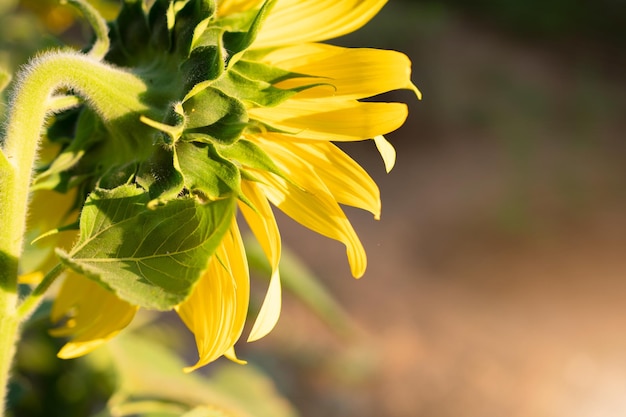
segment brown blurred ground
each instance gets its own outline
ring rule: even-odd
[[[352,315],[363,334],[358,341],[345,345],[306,310],[288,297],[278,329],[249,350],[282,356],[269,366],[281,389],[299,406],[304,417],[455,417],[575,417],[626,416],[626,172],[623,137],[626,120],[625,80],[604,46],[572,39],[552,44],[518,39],[454,14],[432,20],[416,20],[413,41],[404,39],[414,64],[414,80],[424,93],[424,101],[411,104],[411,118],[401,130],[389,136],[398,149],[398,163],[391,175],[386,175],[371,143],[346,147],[374,176],[382,188],[383,214],[381,222],[354,210],[348,210],[369,254],[368,272],[359,282],[351,279],[342,246],[317,236],[282,218],[283,239],[310,265]]]

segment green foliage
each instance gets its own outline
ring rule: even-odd
[[[63,342],[47,335],[49,304],[45,304],[29,322],[19,350],[15,370],[16,374],[9,397],[9,417],[27,416],[32,417],[115,417],[119,416],[156,417],[296,417],[297,413],[276,389],[268,376],[252,365],[242,366],[230,363],[221,363],[206,376],[201,373],[183,374],[180,370],[186,365],[169,347],[173,335],[177,341],[183,336],[161,322],[159,328],[167,327],[167,333],[155,331],[156,327],[148,321],[147,325],[117,338],[104,348],[88,356],[72,360],[57,359],[54,354]]]
[[[238,417],[296,417],[295,411],[280,395],[266,376],[255,367],[250,365],[244,367],[231,363],[222,364],[213,371],[208,379],[197,373],[183,375],[179,370],[185,365],[171,351],[164,347],[162,341],[157,341],[131,334],[127,334],[110,343],[109,349],[114,360],[119,377],[118,393],[109,404],[111,409],[122,409],[138,403],[150,406],[156,402],[196,413],[209,413],[200,415]]]
[[[111,46],[106,54],[96,53],[86,64],[94,79],[108,81],[96,85],[97,97],[87,89],[74,107],[53,115],[47,131],[47,139],[61,148],[50,164],[38,167],[34,189],[53,189],[60,192],[76,191],[75,207],[81,210],[79,242],[67,253],[58,251],[64,265],[97,281],[126,301],[143,307],[167,310],[184,301],[199,278],[234,216],[234,200],[242,198],[240,187],[242,165],[282,174],[265,154],[251,143],[239,140],[246,129],[256,129],[247,116],[246,103],[276,105],[300,90],[281,90],[271,86],[276,80],[299,76],[246,60],[245,53],[274,2],[268,2],[259,10],[252,10],[217,20],[213,1],[193,0],[182,2],[156,1],[148,8],[140,0],[125,0],[115,21],[109,24],[109,41],[94,10],[81,2],[77,3],[95,27],[96,45]],[[123,99],[124,94],[133,95],[133,100]]]
[[[217,247],[232,220],[234,206],[232,198],[204,204],[192,197],[175,199],[153,208],[149,206],[149,195],[131,184],[111,190],[96,189],[85,203],[80,220],[80,239],[69,254],[59,251],[60,258],[69,267],[108,286],[122,299],[139,306],[163,310],[169,309],[182,302],[186,298],[206,267],[207,260]]]

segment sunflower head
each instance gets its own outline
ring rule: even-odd
[[[273,271],[268,293],[248,340],[255,340],[270,332],[280,313],[280,239],[271,204],[308,228],[345,244],[353,276],[362,276],[366,265],[365,251],[340,205],[360,207],[380,217],[379,189],[364,169],[332,143],[374,139],[389,168],[396,155],[383,135],[401,126],[408,112],[402,103],[376,103],[366,99],[390,90],[410,89],[420,94],[410,81],[410,61],[399,52],[342,48],[317,42],[351,32],[366,23],[383,5],[386,0],[155,0],[149,8],[141,0],[125,0],[116,20],[108,24],[108,38],[98,40],[107,47],[101,57],[84,55],[99,86],[112,93],[82,98],[82,104],[56,114],[47,132],[48,141],[59,144],[60,152],[51,163],[42,167],[35,179],[35,189],[73,190],[80,234],[74,246],[56,252],[72,274],[60,292],[53,315],[55,321],[72,312],[76,317],[58,333],[75,336],[63,356],[70,357],[88,352],[126,326],[138,307],[162,310],[175,309],[197,338],[201,366],[224,354],[235,359],[232,348],[242,331],[248,305],[248,268],[235,214],[240,211],[268,257]],[[90,304],[76,298],[74,288],[108,292],[106,304]],[[119,310],[112,318],[100,313],[108,307]],[[81,0],[71,0],[89,13],[94,12]],[[98,285],[79,283],[85,277]],[[74,93],[70,84],[65,93]]]

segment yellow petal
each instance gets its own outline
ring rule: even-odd
[[[305,99],[301,100],[291,99],[275,107],[267,108],[253,108],[249,110],[250,117],[287,132],[296,138],[331,141],[354,141],[368,139],[394,131],[403,124],[408,114],[406,105],[401,103],[384,103],[362,102],[351,100]]]
[[[395,164],[396,158],[396,153],[395,149],[391,143],[384,138],[385,137],[381,135],[375,137],[374,140],[377,148],[380,154],[383,159],[385,166],[387,174],[392,170]]]
[[[58,354],[59,357],[64,359],[73,358],[87,354],[116,335],[131,322],[138,308],[120,299],[113,293],[105,289],[95,282],[69,271],[67,276],[53,305],[51,316],[52,322],[58,322],[64,317],[70,317],[61,327],[51,330],[51,335],[64,337],[71,336],[71,341],[65,344]]]
[[[421,94],[411,81],[411,62],[407,56],[396,51],[361,48],[346,48],[316,43],[305,44],[272,50],[265,56],[261,58],[263,62],[292,72],[322,77],[319,81],[308,78],[298,78],[281,82],[276,86],[287,89],[302,86],[317,82],[330,84],[311,88],[298,93],[297,98],[311,98],[329,96],[338,96],[357,99],[374,96],[385,92],[400,89],[410,89],[421,99]]]
[[[363,168],[335,145],[329,142],[294,142],[284,135],[276,134],[267,134],[257,140],[260,145],[277,164],[284,170],[300,170],[305,168],[296,168],[295,164],[307,165],[313,168],[324,185],[338,203],[355,207],[366,210],[372,213],[376,219],[380,218],[381,205],[379,189],[375,182]]]
[[[33,193],[33,197],[29,205],[28,226],[28,237],[31,241],[53,230],[65,225],[73,223],[78,218],[78,212],[72,209],[75,197],[76,191],[72,190],[65,194],[47,190],[39,190]],[[25,245],[25,255],[23,259],[23,267],[28,270],[37,269],[45,271],[51,270],[58,262],[58,258],[54,252],[53,248],[61,248],[69,250],[76,241],[77,231],[66,231],[50,235],[37,242]]]
[[[279,265],[281,249],[281,242],[278,227],[269,203],[256,183],[244,180],[241,186],[243,194],[254,205],[255,211],[243,203],[239,205],[243,215],[262,248],[270,263],[272,271],[269,287],[261,308],[248,338],[248,342],[255,341],[267,335],[275,326],[279,318],[281,310],[281,286],[279,272]]]
[[[34,285],[39,284],[44,277],[44,274],[40,271],[36,271],[29,273],[18,276],[18,283],[21,284]]]
[[[367,262],[364,249],[352,226],[339,206],[329,192],[316,188],[321,182],[314,171],[309,169],[287,171],[287,175],[295,182],[303,187],[301,188],[286,180],[268,172],[260,171],[253,172],[263,181],[260,185],[268,199],[282,211],[296,221],[308,228],[327,237],[340,241],[346,246],[347,255],[353,277],[360,278],[365,271]]]
[[[278,227],[272,210],[267,200],[259,188],[257,183],[252,181],[244,180],[241,183],[241,188],[244,195],[254,206],[254,210],[244,203],[240,203],[239,207],[250,228],[257,239],[269,261],[272,270],[278,269],[281,251],[281,241]]]
[[[247,361],[239,359],[236,354],[235,351],[234,347],[229,348],[224,354],[225,357],[234,362],[242,365],[247,364]]]
[[[178,314],[189,329],[194,333],[199,355],[199,359],[195,365],[185,368],[184,372],[190,372],[213,361],[231,350],[241,335],[245,321],[248,307],[249,295],[249,274],[242,240],[234,218],[231,228],[210,260],[206,271],[196,285],[190,297],[176,308]]]
[[[253,48],[262,48],[299,43],[325,40],[338,37],[356,30],[364,25],[379,12],[387,0],[278,0],[272,11],[264,23],[253,44]]]
[[[277,270],[273,270],[267,292],[261,308],[256,319],[252,329],[246,341],[251,342],[261,339],[271,332],[277,323],[281,312],[282,304],[282,292],[279,271]]]

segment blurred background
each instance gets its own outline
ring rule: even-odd
[[[626,1],[505,0],[449,1],[392,0],[368,26],[338,43],[396,49],[405,52],[413,60],[413,80],[425,96],[420,103],[404,92],[384,98],[408,101],[411,113],[405,126],[387,137],[398,148],[397,166],[388,176],[371,142],[344,147],[370,171],[381,187],[383,210],[379,223],[364,213],[348,210],[369,254],[368,272],[359,282],[351,279],[342,247],[313,235],[284,219],[281,234],[340,301],[363,333],[357,343],[344,345],[289,300],[275,334],[248,349],[251,356],[262,350],[285,352],[276,367],[286,372],[281,386],[307,416],[428,417],[614,417],[626,415],[626,135]]]
[[[407,92],[392,93],[379,99],[408,101],[411,115],[404,127],[387,136],[398,151],[397,166],[387,175],[372,142],[349,144],[343,147],[367,168],[380,185],[384,209],[380,222],[357,210],[346,209],[369,254],[368,271],[361,280],[351,278],[343,246],[311,233],[282,215],[279,220],[285,243],[325,285],[349,317],[349,331],[332,328],[294,296],[286,295],[280,323],[270,336],[254,344],[237,346],[241,357],[271,376],[277,390],[293,403],[303,417],[549,417],[609,417],[626,415],[626,178],[624,133],[626,129],[626,1],[507,0],[445,1],[392,0],[366,28],[333,43],[393,49],[406,53],[413,60],[413,80],[425,96],[420,102]],[[0,24],[6,60],[16,31]],[[202,371],[209,375],[224,362]],[[31,9],[45,2],[29,1]],[[45,26],[48,13],[39,13]]]

